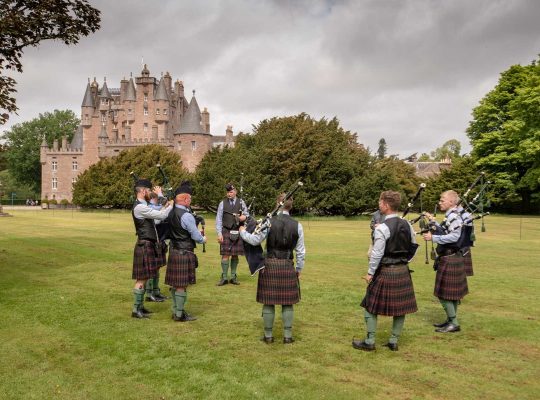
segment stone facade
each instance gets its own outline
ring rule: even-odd
[[[153,78],[145,64],[140,77],[120,80],[120,88],[108,88],[106,80],[100,88],[95,78],[92,83],[88,82],[81,107],[81,124],[69,144],[64,137],[60,145],[56,140],[50,148],[44,141],[41,146],[40,157],[42,168],[42,198],[61,200],[66,199],[71,202],[72,198],[72,186],[79,174],[101,159],[115,156],[124,150],[147,144],[160,144],[180,154],[184,166],[192,173],[207,151],[216,146],[234,146],[232,126],[228,126],[224,136],[215,136],[210,133],[210,115],[206,107],[201,113],[194,92],[190,101],[185,98],[183,82],[176,80],[173,85],[171,76],[168,72],[159,79]]]

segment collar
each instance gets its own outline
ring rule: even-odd
[[[392,218],[398,217],[398,214],[396,213],[391,213],[393,214],[389,214],[385,216],[385,220]]]
[[[451,214],[455,212],[458,212],[458,209],[455,205],[454,207],[446,211],[445,216],[447,217]]]
[[[175,208],[179,208],[184,210],[189,211],[187,207],[183,205],[181,205],[175,204],[175,206],[174,204]]]
[[[148,204],[144,198],[142,199],[137,198],[137,200],[140,204],[147,205],[148,205]]]

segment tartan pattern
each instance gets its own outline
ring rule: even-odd
[[[165,241],[161,241],[163,242],[160,242],[161,249],[160,253],[158,250],[158,261],[159,269],[167,264],[167,258],[168,246],[166,242]]]
[[[230,239],[230,231],[225,228],[222,229],[223,242],[220,246],[220,255],[231,256],[244,255],[243,240],[239,237],[237,241],[233,243]]]
[[[461,300],[468,292],[467,280],[464,267],[463,257],[460,252],[453,255],[440,257],[437,269],[435,281],[434,295],[440,299],[447,300]]]
[[[265,260],[265,268],[258,272],[258,283],[256,301],[263,304],[270,305],[291,305],[300,302],[300,287],[297,275],[295,270],[293,261],[289,259],[281,259],[271,258]]]
[[[160,266],[154,243],[150,241],[137,241],[134,250],[133,262],[132,279],[139,280],[144,280],[155,277]]]
[[[474,276],[472,261],[472,259],[471,250],[469,249],[463,257],[463,262],[466,275],[467,276]]]
[[[401,265],[383,266],[379,267],[373,279],[366,289],[366,294],[360,305],[366,309],[370,314],[390,316],[402,316],[406,314],[414,313],[418,310],[411,275],[407,264],[399,264]]]
[[[190,284],[196,284],[196,275],[195,270],[197,263],[197,256],[191,251],[175,249],[171,246],[169,254],[165,279],[165,284],[175,287],[186,287]]]

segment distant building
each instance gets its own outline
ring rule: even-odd
[[[44,140],[41,146],[40,157],[42,168],[42,198],[55,199],[59,201],[63,199],[72,200],[72,185],[76,180],[78,175],[101,159],[114,156],[124,150],[147,144],[159,144],[180,155],[184,166],[190,171],[194,170],[203,157],[213,146],[234,146],[232,126],[228,126],[224,136],[215,136],[210,133],[210,114],[206,108],[201,112],[196,99],[194,90],[190,102],[184,96],[184,87],[182,81],[176,80],[173,85],[171,77],[168,72],[159,79],[153,78],[145,64],[140,77],[120,80],[120,88],[108,88],[106,80],[100,88],[94,77],[94,82],[88,81],[81,108],[81,123],[69,144],[64,137],[60,145],[56,140],[50,148]]]
[[[417,157],[417,153],[414,154],[404,159],[405,162],[414,166],[415,167],[416,175],[421,178],[430,178],[438,175],[444,170],[452,168],[452,163],[451,159],[444,159],[439,162],[433,161],[426,161],[420,162]]]

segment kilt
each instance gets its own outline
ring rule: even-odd
[[[166,242],[164,241],[163,241],[159,243],[161,247],[160,250],[162,251],[158,251],[158,262],[159,268],[166,265],[167,263],[167,255],[168,247]]]
[[[367,287],[365,296],[361,303],[362,307],[372,314],[390,316],[402,316],[406,314],[417,312],[417,306],[412,279],[407,264],[399,264],[401,265],[384,266],[380,266],[372,281]]]
[[[137,241],[134,249],[133,264],[132,279],[139,280],[146,280],[155,277],[160,266],[159,263],[159,256],[157,253],[156,248],[154,243],[150,241],[145,240],[143,241]]]
[[[437,269],[435,282],[434,295],[440,299],[447,300],[461,300],[468,292],[467,278],[466,277],[463,260],[463,256],[459,253],[453,255],[440,257]]]
[[[236,242],[232,242],[230,239],[230,231],[224,228],[222,230],[223,242],[220,246],[220,255],[231,256],[244,255],[244,251],[243,242],[240,236]]]
[[[293,260],[289,259],[282,259],[270,258],[265,260],[265,268],[259,271],[256,301],[263,304],[270,305],[291,305],[300,302],[300,287],[298,278],[294,266]]]
[[[473,270],[472,259],[471,250],[469,249],[463,256],[463,262],[466,275],[467,276],[473,276],[474,274]]]
[[[196,276],[195,269],[197,265],[197,257],[193,251],[182,250],[176,249],[171,246],[170,248],[165,279],[165,284],[175,287],[186,287],[190,284],[196,284]]]

